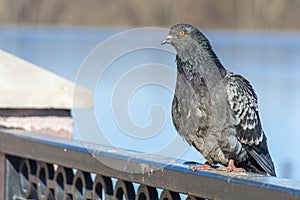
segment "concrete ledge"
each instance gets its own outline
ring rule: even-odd
[[[30,108],[39,109],[43,108],[60,109],[83,108],[88,108],[92,106],[92,96],[90,91],[62,78],[50,72],[24,60],[8,53],[0,49],[0,93],[1,91],[0,100],[0,108]],[[75,88],[76,90],[76,97],[75,94]]]

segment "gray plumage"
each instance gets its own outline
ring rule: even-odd
[[[258,113],[257,97],[250,83],[244,78],[225,69],[214,52],[207,38],[196,28],[191,25],[185,24],[178,24],[171,27],[169,34],[162,44],[170,43],[176,49],[177,53],[176,59],[177,63],[177,79],[174,98],[172,105],[172,114],[173,122],[179,134],[184,137],[187,142],[195,147],[207,160],[210,165],[218,164],[228,165],[230,159],[234,160],[235,165],[249,171],[276,176],[273,162],[268,151],[267,143],[267,139],[263,131]]]

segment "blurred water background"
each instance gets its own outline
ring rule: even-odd
[[[264,130],[268,138],[269,148],[276,166],[277,174],[281,177],[296,179],[300,180],[300,172],[296,169],[300,164],[299,154],[300,150],[300,136],[298,128],[300,121],[300,78],[300,32],[284,32],[272,31],[266,32],[250,31],[209,30],[203,31],[211,41],[214,48],[225,67],[231,71],[241,74],[251,82],[259,98],[259,110]],[[142,63],[148,63],[153,60],[166,65],[176,70],[175,58],[173,54],[167,54],[157,51],[146,50],[124,56],[119,60],[115,61],[106,73],[106,78],[99,82],[94,94],[94,106],[97,120],[102,121],[102,128],[113,145],[118,147],[145,152],[155,152],[170,142],[177,134],[172,124],[170,109],[173,93],[165,88],[158,85],[149,85],[141,88],[132,95],[130,99],[124,99],[124,104],[128,104],[128,111],[133,122],[139,126],[144,127],[151,123],[148,110],[154,105],[159,104],[165,109],[165,121],[161,130],[149,139],[136,140],[123,132],[117,125],[111,109],[110,99],[118,77]],[[19,27],[13,26],[1,26],[0,31],[0,48],[25,59],[72,81],[76,80],[77,73],[88,54],[94,47],[111,36],[125,29],[111,27],[101,28],[79,27],[52,27],[42,26],[38,27],[28,26]],[[180,155],[180,159],[201,162],[205,161],[197,151],[187,146],[187,150]],[[80,139],[81,135],[96,132],[86,119],[86,133],[78,133],[76,127],[74,139]],[[136,35],[136,41],[127,41],[138,43],[148,35]],[[173,156],[172,152],[167,152],[165,156]],[[91,137],[90,140],[101,143]],[[148,76],[160,76],[154,74]]]

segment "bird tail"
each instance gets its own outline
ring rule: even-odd
[[[262,149],[258,147],[260,146],[254,146],[255,145],[251,146],[251,148],[247,149],[250,155],[265,172],[272,176],[276,176],[274,164],[268,151],[268,148]]]

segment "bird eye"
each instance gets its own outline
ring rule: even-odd
[[[179,33],[179,35],[183,36],[185,33],[184,29],[183,31],[182,29]]]

